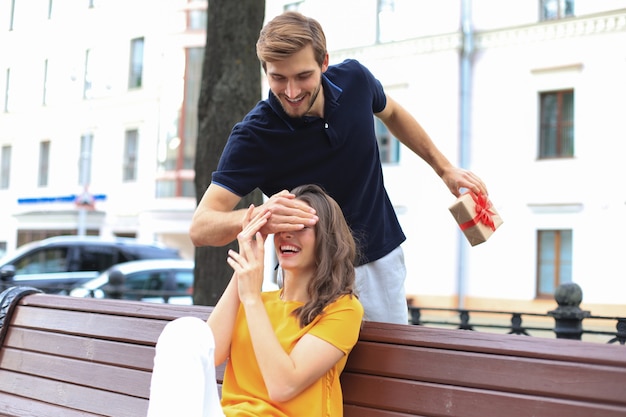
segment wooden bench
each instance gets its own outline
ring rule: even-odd
[[[567,340],[548,339],[368,322],[364,325],[359,342],[351,354],[342,377],[346,417],[418,416],[495,417],[626,417],[626,347]],[[211,312],[211,307],[162,305],[128,301],[83,299],[54,295],[30,294],[13,300],[0,331],[0,416],[37,417],[141,417],[146,413],[154,348],[158,335],[167,322],[181,316],[193,316],[205,319]]]

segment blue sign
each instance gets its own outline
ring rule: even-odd
[[[81,196],[78,194],[72,194],[67,196],[47,197],[21,198],[18,198],[18,204],[29,204],[52,203],[73,203]],[[106,194],[96,194],[92,196],[95,201],[106,201]]]

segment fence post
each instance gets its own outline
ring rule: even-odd
[[[124,293],[125,289],[125,278],[124,274],[119,271],[115,270],[110,272],[109,277],[109,281],[107,285],[105,285],[103,289],[109,298],[116,299],[121,299]]]
[[[420,308],[416,307],[412,306],[409,306],[410,312],[410,324],[415,325],[421,325],[421,312]]]
[[[626,318],[617,318],[618,322],[616,326],[616,337],[615,337],[608,342],[610,344],[615,342],[619,342],[622,346],[626,344]]]
[[[581,340],[583,331],[582,326],[583,319],[590,316],[590,311],[581,310],[579,306],[582,301],[582,289],[576,283],[563,283],[555,290],[555,297],[558,307],[554,310],[548,311],[547,314],[553,317],[555,321],[555,326],[554,330],[557,338],[579,340]]]
[[[470,314],[468,310],[460,310],[459,313],[460,322],[459,329],[464,330],[474,330],[471,324],[470,323]]]

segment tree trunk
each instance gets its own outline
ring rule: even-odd
[[[253,0],[208,0],[207,35],[200,94],[198,105],[198,119],[199,125],[195,165],[195,186],[198,203],[211,181],[211,174],[216,168],[221,154],[233,125],[242,119],[261,97],[261,70],[256,54],[255,45],[264,21],[265,1]],[[194,304],[215,305],[228,283],[233,271],[226,262],[228,248],[236,248],[236,241],[224,247],[196,247],[195,257]],[[257,190],[242,199],[238,207],[246,207],[251,203],[260,204],[262,199],[261,191]]]

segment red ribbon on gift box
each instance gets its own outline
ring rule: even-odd
[[[481,193],[479,194],[470,191],[468,192],[471,196],[475,203],[475,210],[477,214],[474,218],[468,221],[461,224],[460,225],[461,230],[465,230],[476,225],[480,222],[491,228],[492,232],[496,230],[492,216],[496,214],[489,209],[493,206],[492,205],[488,198]]]

